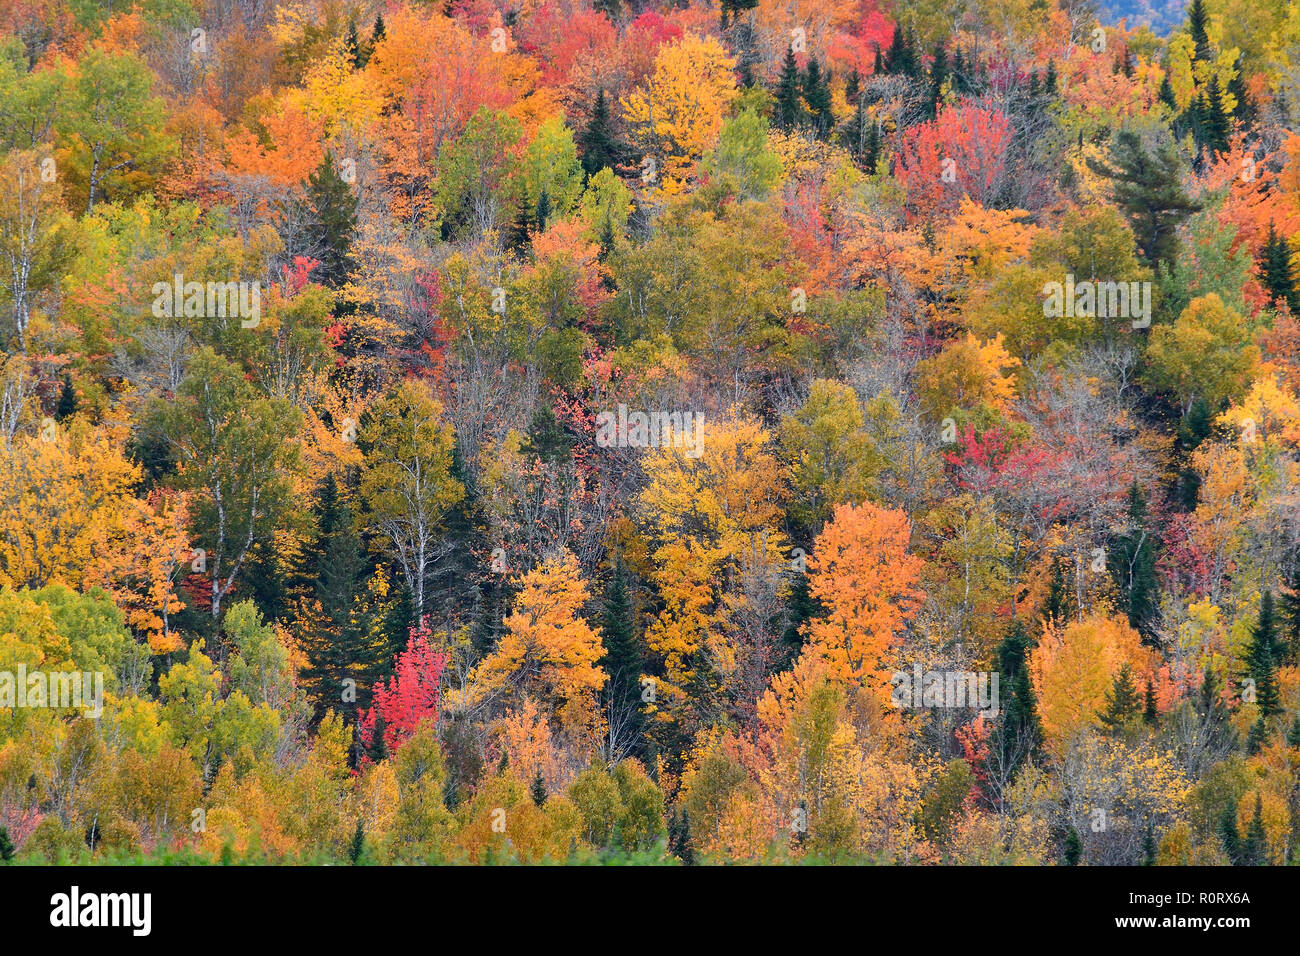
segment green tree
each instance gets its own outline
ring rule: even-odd
[[[1142,712],[1143,702],[1133,677],[1131,665],[1125,662],[1113,680],[1112,688],[1107,692],[1106,708],[1099,716],[1101,723],[1111,732],[1124,731]]]
[[[1294,314],[1300,307],[1300,296],[1298,296],[1291,264],[1291,251],[1288,241],[1278,234],[1274,223],[1270,221],[1268,236],[1261,252],[1260,278],[1274,303],[1286,303]]]
[[[1278,652],[1274,600],[1271,591],[1265,590],[1262,595],[1258,620],[1252,631],[1252,639],[1246,658],[1247,673],[1255,682],[1256,701],[1262,718],[1267,718],[1281,712],[1277,674]]]
[[[834,123],[831,94],[829,86],[829,74],[824,75],[816,57],[810,57],[800,82],[801,92],[807,111],[807,115],[815,133],[820,137],[825,135]]]
[[[949,77],[949,70],[946,43],[941,40],[936,45],[930,72],[930,88],[928,108],[929,115],[932,119],[937,115],[938,107],[942,99],[942,90]],[[1035,86],[1037,83],[1037,73],[1033,77]]]
[[[195,548],[203,550],[193,567],[208,578],[212,618],[220,618],[222,598],[231,591],[253,543],[267,540],[286,516],[291,503],[293,479],[300,466],[299,448],[294,438],[302,428],[301,413],[286,400],[259,396],[241,369],[205,346],[193,355],[174,400],[155,399],[146,418],[149,430],[165,442],[178,466],[172,481],[176,487],[192,493],[191,533]]]
[[[134,178],[162,171],[161,166],[176,144],[164,131],[167,116],[162,99],[152,94],[154,74],[143,60],[131,53],[111,53],[92,47],[76,63],[64,108],[58,111],[55,128],[62,151],[67,155],[67,179],[85,190],[87,211],[92,211],[101,195],[127,183],[128,173]]]
[[[717,147],[704,158],[704,167],[711,177],[723,184],[741,200],[755,199],[762,200],[770,196],[782,178],[782,165],[778,156],[768,148],[767,125],[755,110],[747,109],[727,121],[722,128]]]
[[[1144,260],[1153,267],[1157,262],[1170,263],[1176,259],[1178,252],[1177,230],[1182,221],[1200,208],[1200,204],[1186,195],[1181,184],[1181,166],[1175,146],[1170,139],[1163,139],[1152,153],[1147,151],[1137,133],[1125,128],[1116,135],[1109,163],[1088,160],[1089,167],[1098,174],[1111,181],[1114,201],[1129,222]]]
[[[601,618],[602,643],[606,652],[597,665],[609,676],[603,691],[606,699],[609,731],[616,752],[640,754],[642,750],[643,717],[640,697],[641,691],[640,680],[645,668],[644,652],[637,631],[631,597],[628,590],[627,569],[620,556],[616,555],[611,580],[606,593]]]
[[[1151,640],[1158,608],[1159,585],[1155,575],[1157,537],[1147,528],[1148,518],[1145,497],[1135,480],[1129,488],[1129,503],[1126,526],[1122,535],[1108,553],[1111,572],[1120,591],[1123,609],[1127,615],[1130,625],[1141,633],[1145,639]]]
[[[800,123],[802,113],[802,106],[800,98],[800,72],[792,48],[788,46],[775,91],[774,121],[777,128],[788,131]]]
[[[409,380],[366,414],[358,444],[365,454],[359,493],[368,510],[367,519],[400,566],[412,599],[417,620],[426,613],[428,602],[428,578],[440,554],[439,535],[448,512],[465,497],[464,487],[452,474],[453,437],[451,427],[442,421],[442,407],[426,384]]]
[[[577,136],[577,145],[581,154],[581,166],[589,178],[601,170],[607,168],[613,169],[619,166],[626,153],[626,148],[617,137],[606,94],[603,88],[598,91],[587,126]]]

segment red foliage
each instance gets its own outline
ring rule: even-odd
[[[1002,112],[963,104],[941,109],[936,119],[907,129],[896,160],[894,173],[906,186],[913,214],[920,218],[928,218],[940,212],[956,210],[964,194],[986,207],[1005,171],[1006,155],[1013,133],[1009,120]]]
[[[410,629],[407,649],[397,656],[395,673],[386,684],[379,684],[374,691],[374,705],[363,714],[358,727],[362,744],[368,751],[373,745],[377,725],[381,728],[383,742],[388,752],[392,753],[413,734],[420,723],[426,720],[437,722],[439,714],[441,676],[450,656],[445,652],[430,645],[431,632],[426,618]]]

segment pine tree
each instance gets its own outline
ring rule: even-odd
[[[16,851],[6,827],[0,825],[0,863],[8,863],[15,857]]]
[[[1004,704],[1005,726],[1010,733],[1027,735],[1036,742],[1042,737],[1037,709],[1036,698],[1027,663],[1032,640],[1022,620],[1016,619],[994,651],[999,670],[1010,691],[1010,700]]]
[[[372,54],[378,44],[386,35],[386,25],[382,16],[382,12],[378,12],[372,28],[372,32],[369,47]]]
[[[1035,694],[1027,662],[1032,640],[1022,620],[1016,619],[994,651],[994,660],[999,673],[1001,686],[1006,688],[1001,705],[1003,716],[995,725],[990,745],[990,753],[997,758],[1000,777],[1011,780],[1020,767],[1038,748],[1042,735]]]
[[[1145,704],[1143,714],[1144,721],[1149,725],[1154,725],[1158,719],[1158,710],[1154,682],[1148,680],[1145,693]]]
[[[800,122],[802,111],[800,100],[800,74],[792,48],[788,47],[775,93],[774,114],[774,123],[779,129],[790,130]]]
[[[1064,851],[1064,864],[1068,866],[1078,866],[1082,856],[1082,846],[1078,831],[1071,825],[1067,832]]]
[[[877,44],[873,61],[872,76],[879,76],[887,72],[887,69],[881,48]]]
[[[1273,597],[1270,591],[1265,590],[1262,595],[1258,622],[1252,631],[1252,642],[1246,660],[1248,673],[1255,681],[1256,700],[1262,718],[1267,718],[1281,712],[1277,675],[1276,626]]]
[[[586,174],[590,176],[607,167],[613,169],[620,164],[625,152],[616,135],[604,88],[598,91],[588,124],[578,135],[576,142],[581,154],[581,163]]]
[[[1278,303],[1285,302],[1294,314],[1297,310],[1297,291],[1291,267],[1291,257],[1289,243],[1277,233],[1275,225],[1271,220],[1268,236],[1261,252],[1261,279],[1273,302]]]
[[[1046,75],[1043,88],[1046,95],[1053,98],[1057,95],[1058,89],[1058,77],[1054,62],[1054,60],[1049,59]]]
[[[1142,712],[1142,704],[1132,672],[1131,667],[1126,661],[1121,667],[1106,698],[1107,704],[1105,711],[1099,715],[1101,723],[1111,732],[1121,731]]]
[[[306,230],[310,255],[321,263],[312,273],[312,279],[332,289],[340,288],[354,267],[350,252],[357,221],[358,198],[336,170],[332,154],[327,150],[320,165],[309,177],[306,189],[309,218]]]
[[[1288,747],[1296,748],[1300,748],[1300,715],[1294,717],[1286,739]]]
[[[1154,640],[1153,627],[1157,611],[1158,585],[1156,578],[1156,537],[1147,528],[1147,511],[1145,497],[1135,480],[1130,487],[1126,530],[1109,554],[1112,575],[1120,592],[1130,626],[1139,631],[1147,641]]]
[[[1126,128],[1116,135],[1110,164],[1088,160],[1089,168],[1111,181],[1114,201],[1130,223],[1144,260],[1153,267],[1158,263],[1172,264],[1178,255],[1177,226],[1202,206],[1183,192],[1179,158],[1172,141],[1166,140],[1159,145],[1153,154],[1148,154],[1135,131]]]
[[[531,787],[531,797],[536,807],[541,808],[547,801],[548,795],[544,779],[539,769],[535,774]]]

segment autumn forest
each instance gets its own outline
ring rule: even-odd
[[[492,864],[507,863],[1265,866],[1300,862],[1300,6],[1280,0],[1161,3],[1157,19],[1094,0],[114,0],[0,0],[0,863]]]

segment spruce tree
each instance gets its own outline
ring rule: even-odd
[[[548,796],[544,779],[539,769],[535,774],[531,787],[531,797],[536,807],[541,808],[546,802]]]
[[[355,529],[351,507],[340,500],[336,481],[331,474],[324,480],[316,512],[318,533],[313,547],[317,571],[313,593],[320,605],[322,620],[303,633],[307,662],[300,675],[319,718],[329,709],[338,710],[350,725],[367,702],[365,692],[384,670],[386,648],[371,637],[379,623],[371,618],[375,609],[365,607],[361,599],[368,562]],[[344,695],[347,680],[353,681],[354,694]]]
[[[350,845],[348,854],[350,862],[356,866],[360,861],[364,852],[365,846],[364,821],[358,817]]]
[[[1122,731],[1142,712],[1142,701],[1133,677],[1131,666],[1126,661],[1115,677],[1111,688],[1106,694],[1106,708],[1099,716],[1101,723],[1111,732]]]
[[[791,47],[787,47],[787,51],[775,91],[774,116],[774,124],[780,129],[788,131],[793,128],[800,122],[802,111],[800,100],[800,73]]]
[[[1265,287],[1274,303],[1285,303],[1294,314],[1297,310],[1297,292],[1291,266],[1291,256],[1289,243],[1277,233],[1274,222],[1270,221],[1269,232],[1262,251],[1261,278]]]
[[[1177,113],[1177,105],[1173,89],[1169,77],[1167,70],[1159,87],[1158,100],[1166,106],[1173,112]]]
[[[1145,704],[1143,714],[1144,722],[1150,725],[1154,725],[1158,719],[1158,710],[1154,682],[1148,680],[1145,693]]]
[[[1064,864],[1068,866],[1078,866],[1082,856],[1082,846],[1078,831],[1071,825],[1067,832],[1064,850]]]
[[[1241,865],[1242,859],[1242,843],[1237,825],[1235,805],[1230,803],[1224,809],[1219,821],[1219,838],[1224,851],[1232,865]]]
[[[851,104],[857,104],[861,93],[861,78],[856,68],[853,68],[846,79],[845,86],[845,97],[847,102]]]
[[[386,35],[386,26],[382,16],[382,12],[378,12],[372,28],[372,32],[369,46],[371,54],[379,43]]]
[[[1253,866],[1261,866],[1266,863],[1267,855],[1267,839],[1262,820],[1262,796],[1257,792],[1253,815],[1247,830],[1246,836],[1241,846],[1242,865]]]
[[[1257,114],[1254,102],[1245,83],[1243,56],[1239,55],[1235,64],[1233,78],[1229,81],[1228,92],[1233,98],[1235,102],[1232,116],[1243,130],[1250,130],[1255,125]]]
[[[945,42],[939,41],[936,45],[930,73],[930,90],[928,108],[929,117],[934,118],[937,114],[939,104],[942,98],[942,89],[949,76],[948,60]]]
[[[874,121],[868,121],[867,125],[865,146],[863,151],[862,164],[865,171],[874,176],[878,171],[879,162],[881,151],[880,126]]]
[[[0,863],[8,863],[15,857],[16,851],[6,827],[0,825]]]
[[[59,398],[54,413],[54,418],[62,423],[76,412],[79,404],[76,392],[68,373],[64,371]]]
[[[800,82],[802,97],[807,108],[807,113],[815,133],[819,137],[823,136],[830,128],[833,122],[832,101],[829,85],[829,74],[823,75],[818,60],[814,57],[810,57],[804,74]]]
[[[1285,660],[1291,664],[1300,663],[1300,549],[1294,549],[1284,562],[1284,577],[1285,585],[1279,596],[1278,605],[1279,621],[1283,638],[1279,660]]]
[[[360,69],[364,64],[362,57],[362,46],[357,29],[355,19],[350,17],[344,41],[344,53],[353,69]]]
[[[1054,62],[1054,60],[1049,59],[1046,75],[1043,88],[1046,95],[1053,98],[1057,95],[1058,89],[1058,77]]]
[[[1199,474],[1189,463],[1191,454],[1211,433],[1213,426],[1212,418],[1208,406],[1198,397],[1193,403],[1186,417],[1180,422],[1177,434],[1178,448],[1185,462],[1178,475],[1175,496],[1181,511],[1189,514],[1197,508],[1201,481]]]
[[[332,289],[341,287],[354,267],[351,255],[351,247],[357,220],[358,198],[336,169],[332,154],[327,150],[321,164],[308,178],[306,192],[309,214],[306,232],[311,256],[321,262],[312,273],[313,280]]]
[[[1252,641],[1246,660],[1248,673],[1255,681],[1256,702],[1264,719],[1281,711],[1277,679],[1276,624],[1273,598],[1270,591],[1265,590],[1262,595],[1258,621],[1253,629]]]
[[[1157,538],[1147,527],[1148,518],[1145,497],[1135,480],[1130,487],[1126,530],[1109,553],[1110,569],[1120,593],[1130,626],[1139,631],[1145,640],[1154,640],[1153,627],[1157,611],[1158,585],[1155,571]]]
[[[1228,151],[1231,132],[1231,122],[1224,106],[1222,91],[1217,76],[1211,76],[1204,95],[1201,101],[1202,132],[1203,142],[1213,154],[1220,154]]]
[[[583,169],[589,177],[605,168],[615,169],[622,160],[625,151],[616,136],[604,88],[598,91],[588,124],[577,136],[576,143],[580,152]]]
[[[602,642],[606,652],[599,664],[608,676],[606,687],[610,719],[634,751],[639,753],[642,747],[643,718],[640,697],[640,679],[646,664],[636,629],[634,613],[629,592],[626,567],[620,556],[615,555],[612,577],[605,596],[601,620]]]
[[[1189,33],[1194,45],[1193,62],[1208,62],[1212,60],[1213,56],[1207,28],[1208,22],[1208,13],[1205,8],[1203,0],[1192,0],[1188,10]]]
[[[1143,866],[1155,866],[1157,861],[1157,847],[1152,826],[1148,825],[1145,831],[1143,843]]]
[[[539,232],[544,232],[552,211],[552,206],[548,190],[544,186],[539,193],[537,204],[536,217],[537,228]]]

